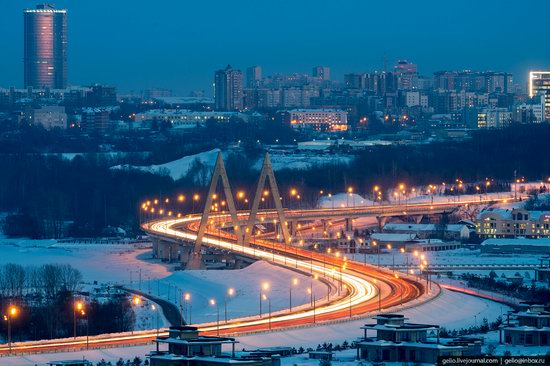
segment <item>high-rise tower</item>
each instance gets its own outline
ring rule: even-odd
[[[67,11],[64,9],[56,9],[52,6],[47,4],[38,5],[33,9],[24,9],[24,83],[25,87],[58,89],[64,89],[67,84]]]

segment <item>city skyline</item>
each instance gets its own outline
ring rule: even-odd
[[[398,2],[396,7],[402,11],[390,13],[387,5],[352,2],[339,7],[326,2],[317,7],[308,2],[285,9],[284,5],[277,9],[246,6],[247,0],[231,5],[242,10],[238,12],[232,11],[232,28],[222,27],[228,5],[217,1],[208,5],[171,3],[170,13],[166,7],[140,7],[125,1],[109,4],[109,12],[102,11],[105,2],[99,1],[92,4],[58,1],[55,8],[68,8],[69,18],[68,32],[71,43],[69,49],[69,85],[91,84],[95,82],[116,85],[123,91],[163,88],[173,89],[177,93],[186,93],[195,90],[205,90],[206,94],[212,95],[213,70],[221,69],[227,64],[244,71],[248,66],[257,65],[262,66],[264,75],[295,72],[309,73],[316,64],[330,66],[333,79],[342,80],[345,73],[382,70],[386,56],[390,68],[400,59],[406,59],[418,65],[420,74],[429,75],[438,70],[462,69],[506,71],[514,74],[515,82],[525,85],[530,69],[547,69],[550,52],[544,48],[544,23],[531,23],[529,30],[513,26],[534,11],[543,12],[550,6],[542,1],[532,1],[519,9],[498,7],[502,18],[509,19],[510,25],[503,25],[497,30],[482,21],[482,15],[494,10],[498,2],[492,1],[476,5],[475,11],[471,9],[472,2],[464,2],[452,8],[432,2],[421,7]],[[6,15],[0,26],[5,33],[13,34],[5,44],[8,55],[20,55],[0,60],[0,67],[6,71],[0,78],[0,86],[23,86],[23,28],[22,9],[36,6],[35,0],[3,5]],[[306,20],[292,23],[294,19],[303,19],[304,14],[318,21],[312,23]],[[181,17],[187,11],[208,16]],[[387,18],[402,27],[387,27]],[[93,27],[98,20],[107,27]],[[278,24],[293,24],[293,27],[282,27]],[[138,81],[134,76],[137,72],[141,76]],[[368,17],[363,14],[382,14]],[[414,28],[414,38],[409,35]]]

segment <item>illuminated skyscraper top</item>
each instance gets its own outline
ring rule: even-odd
[[[539,96],[544,99],[545,113],[545,119],[550,121],[550,71],[530,71],[529,76],[529,97]]]
[[[24,83],[25,87],[60,89],[65,89],[67,82],[67,11],[64,9],[56,9],[50,5],[45,4],[43,5],[37,5],[35,9],[24,9]]]

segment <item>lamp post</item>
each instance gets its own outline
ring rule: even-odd
[[[73,312],[73,333],[74,339],[76,339],[77,333],[76,325],[77,311],[79,312],[79,313],[83,311],[84,306],[82,302],[80,301],[76,301],[74,305]]]
[[[372,245],[376,247],[377,247],[377,265],[379,269],[380,267],[380,246],[376,241],[372,241]]]
[[[156,336],[159,337],[159,327],[160,329],[159,322],[159,311],[158,307],[154,304],[152,304],[151,307],[152,311],[155,311],[156,313]]]
[[[392,271],[395,272],[395,256],[393,252],[392,253]],[[391,251],[392,250],[392,246],[391,244],[387,244],[387,249]]]
[[[271,298],[264,294],[262,294],[262,300],[267,301],[268,301],[268,326],[271,331]]]
[[[89,317],[88,313],[83,310],[82,313],[83,316],[86,316],[86,348],[89,349]]]
[[[220,323],[218,322],[220,321],[219,316],[219,305],[217,305],[217,303],[215,299],[211,299],[210,301],[210,305],[212,306],[216,306],[216,311],[217,317],[216,315],[217,331],[217,336],[219,336]]]
[[[345,284],[344,285],[344,290],[345,288],[347,292],[348,290],[349,300],[349,316],[351,319],[352,315],[352,303],[351,288],[347,288],[349,287]]]
[[[142,303],[142,301],[140,297],[138,296],[134,296],[132,299],[132,304],[137,307],[138,306]],[[131,333],[133,334],[134,330],[132,327]],[[121,315],[124,316],[124,314]]]
[[[260,288],[259,305],[259,317],[262,318],[262,299],[264,292],[265,291],[269,290],[270,285],[269,284],[268,282],[264,282],[261,286]]]
[[[231,297],[235,294],[235,289],[233,288],[229,288],[227,292],[227,294],[224,298],[224,313],[225,323],[229,322],[228,321],[227,312],[227,300],[228,296]]]
[[[293,278],[293,279],[290,286],[289,287],[289,311],[292,312],[292,287],[298,285],[298,280],[297,278]]]
[[[8,342],[9,348],[9,352],[10,354],[12,349],[11,332],[11,321],[18,313],[18,308],[12,305],[8,309],[7,315],[4,316],[4,318],[7,322],[8,327],[7,330]]]

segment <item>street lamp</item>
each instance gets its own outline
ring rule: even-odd
[[[81,313],[82,312],[84,308],[84,304],[80,301],[76,301],[74,305],[73,314],[73,331],[74,339],[76,339],[77,330],[76,327],[76,322],[77,312]]]
[[[227,313],[227,300],[228,296],[231,297],[235,295],[235,289],[233,288],[229,288],[227,292],[227,294],[224,298],[224,312],[225,322],[226,324],[228,320]]]
[[[210,299],[209,303],[210,303],[211,306],[216,306],[217,316],[217,336],[219,336],[219,325],[220,327],[219,320],[219,307],[216,302],[215,299]]]
[[[156,313],[156,331],[157,339],[159,336],[159,327],[160,329],[159,320],[159,311],[158,307],[154,304],[152,304],[151,307],[152,311],[155,311]]]
[[[262,299],[264,292],[269,290],[270,286],[268,282],[263,282],[260,288],[259,307],[259,313],[260,319],[262,316]]]
[[[6,315],[4,315],[4,320],[8,321],[7,322],[8,327],[7,331],[8,339],[9,351],[11,354],[11,321],[18,313],[18,308],[12,305],[8,309],[8,311]]]
[[[184,294],[185,308],[185,316],[188,317],[188,321],[187,324],[191,324],[191,305],[190,303],[191,297],[190,293],[186,293]]]
[[[290,286],[289,287],[289,311],[292,312],[292,286],[297,286],[298,284],[298,280],[297,278],[293,278],[293,279]]]
[[[262,296],[262,300],[267,300],[268,302],[268,322],[269,328],[271,331],[271,298],[264,294]]]

